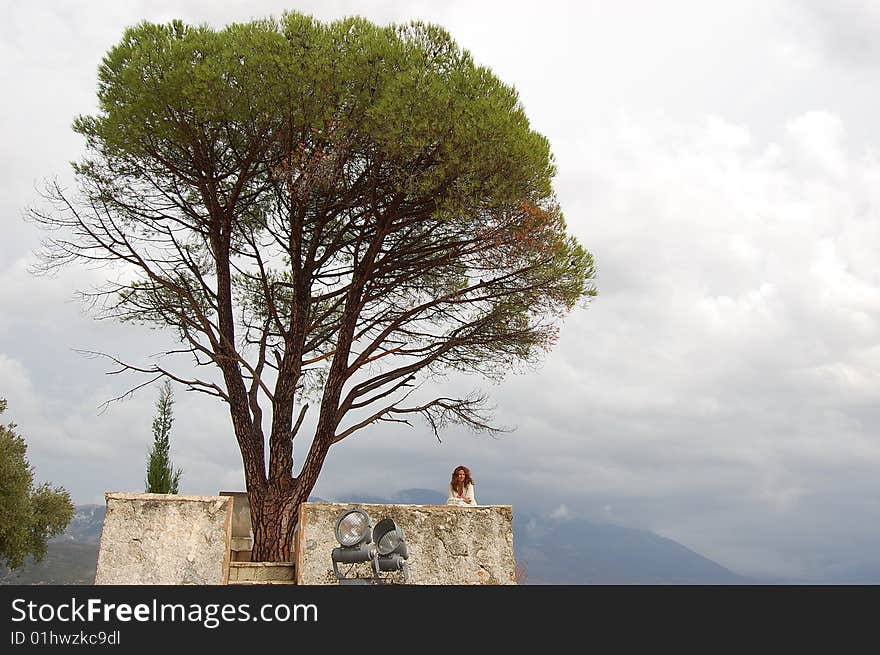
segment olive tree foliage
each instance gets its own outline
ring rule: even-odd
[[[68,491],[59,487],[51,487],[47,482],[35,487],[33,481],[33,470],[26,457],[27,445],[24,438],[16,433],[14,424],[0,425],[0,562],[12,569],[20,567],[30,555],[38,562],[45,556],[48,539],[62,533],[73,516],[73,507]],[[0,415],[6,410],[7,402],[0,398]]]
[[[433,375],[454,371],[500,377],[517,364],[535,361],[554,344],[560,319],[594,294],[594,260],[567,230],[551,184],[555,169],[547,138],[532,130],[515,90],[475,63],[441,27],[419,23],[379,26],[357,17],[326,24],[295,12],[281,17],[213,29],[174,22],[162,25],[143,23],[129,29],[99,66],[98,113],[76,118],[73,129],[86,138],[88,155],[74,166],[79,188],[69,191],[52,182],[46,190],[50,203],[29,211],[32,218],[55,232],[42,250],[47,270],[75,262],[115,266],[106,287],[84,294],[102,316],[174,330],[193,367],[168,356],[148,365],[116,360],[122,369],[166,377],[223,400],[228,406],[243,462],[255,536],[254,560],[288,559],[299,504],[308,497],[331,447],[368,425],[421,415],[435,432],[451,421],[479,430],[494,430],[481,392],[459,397],[424,397],[419,385]],[[311,405],[309,450],[295,468],[292,447]]]

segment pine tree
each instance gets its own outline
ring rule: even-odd
[[[159,398],[156,404],[157,412],[152,424],[154,438],[153,447],[150,453],[145,484],[147,493],[177,494],[182,470],[173,468],[170,458],[170,445],[169,440],[173,417],[172,413],[173,397],[170,382],[166,381],[160,391]]]
[[[594,259],[569,232],[552,184],[556,169],[548,139],[532,129],[516,89],[473,60],[442,27],[421,22],[384,26],[356,16],[326,23],[289,11],[280,17],[214,28],[203,25],[141,23],[130,28],[102,60],[95,114],[76,117],[72,128],[83,137],[88,153],[74,166],[75,192],[49,182],[44,204],[27,215],[56,235],[45,242],[39,267],[51,272],[72,263],[125,262],[124,272],[87,296],[103,309],[101,316],[163,329],[182,343],[170,345],[164,364],[145,367],[112,360],[123,369],[175,379],[224,402],[241,454],[254,534],[253,561],[290,560],[299,507],[311,494],[333,445],[373,425],[422,417],[434,433],[453,423],[494,434],[488,398],[481,393],[442,395],[439,387],[413,388],[453,371],[499,379],[519,366],[537,363],[556,343],[562,317],[596,295]],[[294,461],[294,439],[306,440],[302,461]]]

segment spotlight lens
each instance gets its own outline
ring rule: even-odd
[[[352,510],[340,518],[337,524],[336,531],[337,538],[340,544],[347,547],[354,546],[360,543],[369,533],[369,520],[366,514],[359,510]]]
[[[378,552],[383,555],[389,554],[395,550],[401,542],[400,536],[397,530],[388,530],[379,540],[377,544]]]

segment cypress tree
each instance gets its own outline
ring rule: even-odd
[[[170,433],[173,420],[172,410],[173,398],[170,382],[166,381],[160,391],[159,398],[156,404],[157,414],[153,421],[152,427],[154,437],[153,446],[149,456],[145,492],[150,493],[177,494],[182,471],[173,467],[170,458]]]

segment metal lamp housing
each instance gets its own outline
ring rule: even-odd
[[[340,546],[332,549],[331,556],[334,573],[340,584],[369,584],[369,582],[355,578],[348,578],[339,571],[338,564],[355,564],[375,560],[375,549],[371,543],[372,522],[368,514],[360,509],[350,509],[341,513],[337,519],[335,527],[335,535]]]
[[[335,529],[335,535],[339,544],[345,548],[355,548],[370,542],[370,537],[372,525],[370,517],[364,510],[358,509],[352,509],[344,511],[340,514],[336,522]]]
[[[383,571],[394,571],[403,569],[405,560],[409,557],[403,529],[390,518],[385,518],[376,525],[373,531],[373,536],[378,557],[378,568]]]
[[[339,571],[339,564],[353,565],[370,561],[373,571],[373,584],[389,583],[379,577],[379,572],[403,571],[404,581],[408,580],[408,570],[406,562],[408,553],[404,532],[391,518],[382,519],[373,529],[371,519],[365,511],[360,509],[349,509],[341,513],[337,519],[335,527],[335,535],[340,546],[332,549],[331,556],[334,574],[340,584],[371,584],[370,580],[355,577],[351,579]]]
[[[347,564],[352,564],[366,562],[372,559],[374,549],[372,545],[368,543],[355,547],[336,547],[331,552],[331,558],[334,564],[338,563]]]

